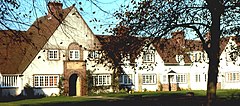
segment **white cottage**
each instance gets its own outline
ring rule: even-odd
[[[47,95],[58,94],[63,91],[59,88],[63,87],[64,91],[63,93],[67,95],[86,95],[86,60],[88,56],[89,51],[95,49],[100,44],[81,16],[73,4],[73,6],[63,9],[62,8],[62,3],[56,2],[48,2],[49,11],[48,9],[48,15],[38,18],[28,30],[23,32],[17,31],[1,31],[1,51],[1,64],[0,73],[2,74],[1,81],[1,96],[16,95],[25,94],[24,90],[24,86],[27,84],[34,88],[35,95]]]
[[[201,42],[197,40],[185,40],[183,31],[178,31],[172,34],[172,38],[166,39],[155,38],[154,42],[150,39],[131,36],[124,38],[124,36],[106,36],[94,35],[93,33],[74,6],[62,9],[62,3],[56,2],[48,2],[49,11],[47,15],[37,19],[27,31],[12,31],[4,30],[0,31],[0,92],[1,96],[18,95],[26,95],[24,88],[26,85],[31,86],[34,90],[34,95],[45,95],[49,96],[55,94],[63,94],[71,96],[79,96],[86,95],[90,87],[93,92],[112,92],[113,88],[117,86],[115,82],[119,81],[120,89],[125,88],[137,91],[173,91],[185,89],[198,90],[206,90],[208,67],[208,61],[207,55],[201,47]],[[221,40],[221,51],[218,81],[218,89],[240,89],[240,80],[240,64],[238,52],[234,52],[239,45],[235,37],[228,37]],[[111,48],[104,48],[112,42],[120,43]],[[119,52],[116,58],[109,51]],[[120,72],[117,76],[113,76],[115,72]],[[113,69],[119,64],[118,70]],[[120,61],[114,59],[120,59]]]

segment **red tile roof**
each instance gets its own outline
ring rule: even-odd
[[[48,16],[44,16],[36,19],[36,20],[28,30],[24,32],[16,31],[0,31],[0,73],[5,74],[22,74],[38,53],[43,47],[61,23],[69,13],[74,7],[74,5],[63,10],[50,19],[49,18]]]
[[[159,38],[155,38],[154,42],[152,43],[156,50],[159,54],[162,59],[163,59],[164,63],[169,63],[174,64],[178,63],[176,60],[176,55],[183,55],[184,57],[184,62],[188,64],[192,63],[191,59],[190,58],[189,52],[194,51],[204,51],[202,47],[202,42],[199,40],[190,40],[184,39],[184,44],[180,46],[177,42],[180,40],[178,39],[174,39],[174,37],[169,39]],[[129,36],[130,37],[117,36],[97,35],[97,37],[102,44],[103,49],[107,51],[117,52],[121,51],[125,51],[126,53],[130,53],[133,60],[136,59],[142,50],[145,43],[144,42],[148,39],[146,38],[141,38]],[[230,37],[225,37],[227,38],[222,38],[220,41],[221,46],[220,47],[220,52],[221,54],[225,47],[228,42]],[[129,46],[125,45],[128,44],[125,42],[130,42],[130,44]],[[115,58],[117,57],[112,57]]]

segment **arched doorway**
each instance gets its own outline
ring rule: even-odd
[[[77,74],[72,74],[69,79],[69,96],[80,96],[80,87],[81,89],[80,84],[80,80]]]

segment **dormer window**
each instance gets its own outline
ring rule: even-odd
[[[231,52],[227,53],[227,54],[226,58],[227,56],[227,61],[237,61],[238,53],[236,52]]]
[[[196,62],[200,61],[201,57],[201,53],[195,53],[194,59],[195,61]]]
[[[80,50],[69,50],[69,59],[72,60],[80,60]]]
[[[99,59],[101,54],[101,51],[89,51],[89,55],[88,55],[90,59],[95,60]]]
[[[48,59],[51,60],[59,60],[59,50],[48,50]]]
[[[154,50],[146,50],[144,51],[143,52],[143,62],[154,62],[155,60],[155,54],[154,56],[155,52]]]
[[[198,51],[194,52],[190,54],[191,60],[193,62],[206,61],[208,61],[208,58],[206,53],[201,51]]]
[[[121,53],[120,56],[121,54],[122,61],[129,61],[130,59],[130,54],[129,53],[125,54]]]
[[[182,55],[176,55],[176,60],[178,63],[183,62],[184,62],[184,56]]]

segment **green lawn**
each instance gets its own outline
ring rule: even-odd
[[[206,96],[206,91],[201,90],[197,90],[195,91],[186,91],[164,92],[134,92],[133,94],[121,93],[115,93],[101,94],[84,97],[69,97],[65,96],[53,97],[47,97],[36,99],[28,99],[15,101],[7,102],[0,102],[0,106],[6,106],[24,105],[33,105],[58,104],[76,104],[83,103],[100,101],[105,100],[103,99],[95,98],[93,97],[100,96],[104,98],[124,98],[136,97],[138,96],[144,99],[145,98],[152,97],[169,97],[173,98],[178,97],[182,97],[184,98],[187,92],[194,92],[195,97],[200,97],[204,98],[205,94]],[[229,100],[240,100],[240,90],[219,90],[217,91],[217,95],[220,99]],[[113,99],[116,100],[118,99]],[[108,99],[105,99],[106,100]]]
[[[83,97],[73,97],[63,96],[59,96],[57,97],[47,97],[36,99],[28,99],[15,101],[9,102],[4,102],[0,103],[0,106],[12,106],[27,105],[40,105],[49,104],[62,103],[79,102],[92,101],[96,99],[94,99]]]

